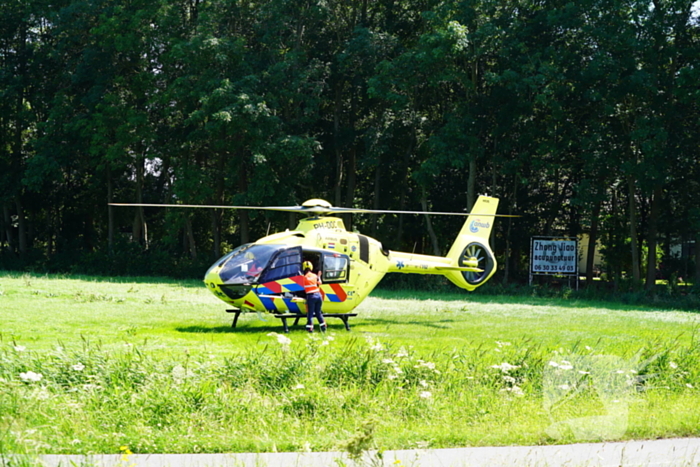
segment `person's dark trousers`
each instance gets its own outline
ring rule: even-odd
[[[322,330],[326,329],[325,328],[325,321],[321,310],[322,302],[322,297],[320,293],[314,293],[307,295],[306,301],[307,307],[307,324],[306,326],[307,330],[312,331],[313,329],[313,317],[317,317],[316,318]]]

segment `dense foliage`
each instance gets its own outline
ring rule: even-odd
[[[227,210],[174,210],[107,207],[108,202],[288,205],[319,197],[338,205],[384,209],[466,211],[480,192],[501,198],[501,212],[523,214],[519,221],[499,221],[495,241],[504,283],[524,275],[530,235],[589,234],[603,244],[607,276],[615,281],[625,276],[651,286],[660,269],[668,276],[700,276],[700,247],[690,254],[689,244],[700,245],[700,68],[700,13],[691,0],[591,0],[569,1],[499,0],[285,0],[252,2],[235,0],[10,0],[0,3],[0,239],[2,268],[26,267],[108,273],[201,273],[201,266],[231,247],[296,223],[289,215]],[[388,248],[440,253],[448,249],[460,220],[411,216],[356,216],[345,221],[354,228],[383,240]],[[673,255],[672,245],[684,245],[683,255]]]

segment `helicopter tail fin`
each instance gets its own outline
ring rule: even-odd
[[[491,197],[479,196],[472,210],[447,255],[452,261],[452,265],[460,270],[447,270],[442,273],[452,282],[459,287],[472,291],[487,281],[495,272],[497,263],[494,255],[489,245],[489,239],[494,222],[499,200]]]

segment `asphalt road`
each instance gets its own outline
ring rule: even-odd
[[[359,463],[353,463],[346,454],[337,452],[319,453],[202,454],[133,454],[124,459],[121,455],[82,456],[62,455],[45,455],[36,460],[36,464],[54,467],[80,466],[85,467],[218,467],[348,467],[352,466],[421,467],[429,466],[450,467],[522,466],[531,467],[589,467],[674,466],[685,467],[700,466],[700,438],[671,439],[545,446],[480,447],[426,450],[407,450],[385,451],[381,457],[371,452]],[[0,459],[0,467],[15,465]]]

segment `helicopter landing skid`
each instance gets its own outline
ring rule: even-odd
[[[285,333],[289,333],[289,327],[287,321],[290,318],[294,318],[294,326],[298,325],[301,318],[306,318],[306,314],[296,313],[286,313],[282,314],[272,314],[273,317],[281,319]],[[342,320],[347,331],[350,331],[349,318],[357,316],[357,313],[324,313],[324,318],[338,318]],[[235,328],[240,314],[246,311],[239,309],[227,309],[226,312],[231,313],[235,313],[231,328]]]
[[[287,322],[287,318],[294,318],[294,322],[293,325],[295,326],[299,324],[299,320],[306,317],[306,315],[295,313],[287,313],[285,314],[273,314],[273,316],[282,320],[283,327],[285,333],[289,333],[289,328]],[[349,318],[357,316],[357,313],[323,313],[324,318],[338,318],[342,320],[344,324],[346,331],[350,331],[350,327],[348,322]]]

